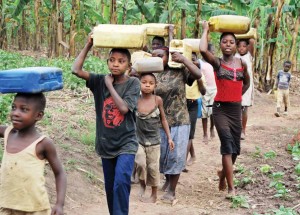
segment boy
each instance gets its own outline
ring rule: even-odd
[[[238,53],[235,54],[235,56],[240,58],[247,64],[248,72],[248,73],[250,77],[250,85],[248,89],[242,96],[242,127],[241,140],[244,140],[246,135],[246,127],[248,119],[248,107],[252,106],[253,104],[254,92],[253,73],[253,69],[252,63],[253,65],[254,45],[254,39],[241,39],[237,41],[237,49]]]
[[[291,78],[291,73],[290,75],[289,71],[291,68],[291,61],[287,61],[289,60],[285,61],[283,65],[284,69],[279,71],[276,77],[275,84],[273,85],[275,85],[274,89],[277,90],[278,88],[277,97],[277,111],[275,114],[276,117],[280,117],[280,108],[283,101],[284,104],[284,113],[282,114],[287,115],[288,113],[288,108],[290,103],[289,96],[289,86]]]
[[[164,47],[165,45],[165,39],[162,37],[158,36],[154,36],[152,40],[151,46],[152,50],[149,50],[147,46],[146,45],[143,49],[143,51],[151,53],[153,50]]]
[[[93,42],[90,34],[87,43],[78,56],[75,61],[72,69],[74,74],[82,79],[86,80],[86,86],[92,91],[94,95],[96,114],[96,152],[102,158],[102,162],[107,200],[109,211],[111,215],[117,215],[128,214],[129,208],[129,199],[131,184],[131,175],[133,170],[135,155],[138,148],[138,144],[135,132],[135,119],[134,110],[136,109],[138,97],[140,92],[140,84],[138,79],[134,77],[129,77],[125,74],[126,70],[130,69],[130,52],[126,49],[115,48],[111,50],[107,61],[108,67],[111,73],[108,75],[94,74],[83,70],[82,67],[88,52],[92,48]]]
[[[20,215],[51,215],[49,214],[63,215],[63,210],[66,188],[66,176],[62,166],[57,156],[56,150],[52,140],[39,133],[36,127],[36,122],[43,118],[46,100],[42,93],[33,94],[25,93],[18,93],[14,99],[10,115],[12,126],[0,126],[0,137],[4,137],[4,151],[1,168],[0,191],[0,215],[7,215],[11,214]],[[55,206],[51,209],[45,185],[44,169],[46,160],[48,161],[54,173],[56,182],[57,198]]]

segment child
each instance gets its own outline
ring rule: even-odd
[[[202,76],[202,78],[194,81],[192,85],[193,86],[190,86],[186,84],[186,94],[187,106],[189,114],[190,122],[191,123],[189,135],[189,140],[187,148],[187,154],[186,158],[188,158],[188,154],[190,153],[190,158],[187,162],[187,165],[191,165],[196,161],[195,150],[194,152],[193,141],[196,127],[198,108],[198,104],[197,99],[206,94],[206,89],[203,82],[203,77],[205,76]],[[192,54],[192,62],[200,69],[200,65],[198,60],[197,55],[194,51]],[[189,172],[186,168],[182,171],[185,172]]]
[[[187,144],[188,144],[190,127],[190,121],[186,101],[185,85],[186,83],[190,85],[197,79],[201,78],[201,70],[189,60],[179,53],[177,52],[172,53],[172,61],[184,64],[184,67],[180,69],[172,69],[168,67],[168,59],[169,51],[167,47],[163,47],[158,49],[153,50],[152,57],[161,57],[164,65],[164,71],[156,74],[157,82],[156,94],[160,96],[164,103],[164,109],[168,123],[170,127],[171,136],[174,143],[174,150],[170,151],[169,146],[165,132],[160,128],[161,141],[160,172],[164,174],[166,178],[166,181],[162,188],[162,189],[167,191],[162,198],[163,201],[174,204],[176,201],[176,188],[181,172],[185,168]]]
[[[12,126],[0,126],[0,137],[4,137],[4,151],[1,168],[0,189],[0,214],[33,215],[51,215],[49,214],[64,215],[63,211],[66,189],[66,176],[62,166],[57,156],[56,150],[52,140],[38,132],[35,123],[43,118],[46,100],[42,93],[33,94],[25,93],[17,93],[14,99],[10,115]],[[51,209],[45,185],[45,180],[44,173],[46,160],[48,161],[54,173],[56,184],[57,197],[55,206]]]
[[[291,73],[290,75],[289,71],[291,67],[291,61],[287,61],[289,60],[285,61],[283,65],[284,69],[279,71],[276,77],[275,84],[275,90],[279,89],[278,90],[277,95],[277,111],[275,114],[276,117],[280,117],[280,108],[283,102],[284,106],[284,113],[282,114],[287,115],[288,113],[288,108],[290,103],[289,96],[289,86],[291,78]]]
[[[96,152],[102,158],[102,162],[108,206],[110,214],[115,215],[128,214],[129,210],[129,198],[131,186],[131,175],[133,170],[135,155],[138,148],[138,144],[135,131],[135,117],[134,110],[136,109],[138,97],[140,92],[140,84],[138,79],[134,77],[129,77],[125,74],[126,70],[130,69],[130,52],[126,49],[115,48],[110,51],[107,62],[110,73],[109,75],[94,74],[83,70],[82,67],[88,52],[92,48],[93,42],[90,34],[87,43],[76,59],[73,65],[73,73],[77,76],[85,80],[88,88],[92,91],[94,95],[96,114]]]
[[[219,180],[219,190],[226,190],[226,180],[228,187],[228,193],[225,198],[231,198],[236,195],[233,182],[233,165],[235,162],[237,157],[240,153],[240,140],[242,128],[241,123],[241,104],[242,96],[249,87],[250,78],[247,69],[247,64],[240,59],[233,56],[236,50],[236,39],[234,34],[230,32],[223,33],[220,38],[220,48],[222,52],[222,57],[220,58],[216,57],[207,50],[208,44],[208,39],[209,27],[207,21],[203,21],[202,26],[203,28],[203,32],[200,44],[200,51],[204,59],[213,66],[214,70],[215,78],[217,89],[217,94],[214,100],[213,109],[213,119],[221,142],[222,166],[222,170],[218,172]]]
[[[154,36],[152,40],[151,46],[152,50],[149,50],[147,46],[143,47],[143,51],[151,53],[151,51],[152,51],[156,49],[161,48],[165,46],[165,39],[162,37],[158,36]]]
[[[157,188],[159,184],[159,180],[160,176],[159,169],[160,143],[161,142],[160,137],[159,128],[161,124],[167,136],[169,146],[172,151],[174,147],[174,144],[171,138],[168,122],[167,122],[163,108],[163,102],[161,97],[154,95],[154,90],[156,86],[156,80],[155,76],[151,73],[142,73],[140,77],[141,85],[141,95],[138,101],[138,106],[136,114],[137,132],[137,137],[139,144],[138,151],[136,157],[137,171],[139,178],[141,189],[140,195],[142,196],[145,192],[146,187],[145,178],[148,186],[152,186],[152,191],[151,195],[149,199],[141,199],[142,201],[147,202],[155,203],[157,199]]]
[[[213,67],[208,63],[204,60],[199,59],[199,62],[201,66],[201,71],[202,71],[205,78],[206,94],[202,97],[202,117],[203,135],[203,142],[208,145],[208,135],[207,131],[208,123],[208,118],[210,118],[210,137],[215,138],[213,117],[211,117],[212,113],[212,108],[213,102],[217,92],[217,88],[216,86]],[[208,51],[214,55],[214,48],[212,44],[208,43]]]
[[[250,77],[250,85],[247,91],[243,94],[242,99],[242,129],[241,140],[244,140],[245,138],[246,133],[245,133],[248,117],[248,107],[249,107],[253,105],[253,93],[254,89],[253,78],[253,73],[252,66],[253,62],[254,44],[254,39],[249,39],[251,40],[245,39],[241,39],[237,41],[237,49],[238,53],[235,54],[235,56],[242,59],[247,65],[248,73]]]

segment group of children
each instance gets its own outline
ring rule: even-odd
[[[235,195],[233,183],[233,166],[240,151],[240,139],[244,138],[247,118],[247,107],[252,105],[253,97],[253,81],[251,71],[251,54],[248,50],[247,41],[237,41],[233,33],[223,33],[220,38],[221,58],[215,57],[212,46],[208,43],[208,36],[209,30],[207,22],[203,22],[203,33],[200,45],[200,50],[204,60],[198,60],[195,54],[191,62],[178,52],[171,53],[172,60],[184,64],[183,69],[173,69],[167,66],[169,51],[160,38],[154,38],[152,56],[162,58],[164,66],[164,71],[156,74],[150,73],[140,74],[139,79],[125,74],[131,67],[131,55],[127,49],[114,48],[110,51],[107,63],[110,71],[108,75],[89,73],[82,68],[86,57],[94,42],[90,34],[86,44],[74,62],[72,70],[75,75],[85,80],[87,86],[92,92],[94,96],[96,113],[96,139],[95,146],[97,154],[101,157],[103,169],[107,202],[110,214],[118,215],[129,213],[129,200],[131,185],[131,176],[135,165],[141,188],[140,192],[141,200],[145,202],[155,202],[157,198],[157,190],[159,185],[160,173],[164,174],[165,182],[161,189],[165,192],[161,200],[173,203],[176,198],[176,188],[181,172],[185,170],[187,156],[190,151],[192,163],[195,159],[192,142],[195,130],[195,101],[199,95],[186,93],[187,86],[192,86],[197,83],[196,91],[201,91],[203,103],[203,122],[204,143],[208,142],[207,125],[207,120],[212,113],[210,132],[214,138],[214,123],[221,142],[222,168],[218,173],[219,179],[219,189],[224,190],[228,187],[228,199]],[[0,137],[4,137],[4,153],[1,167],[0,202],[0,214],[35,215],[53,214],[62,215],[66,188],[66,175],[59,160],[52,140],[39,133],[35,123],[43,118],[46,100],[42,93],[37,94],[19,93],[14,98],[10,115],[12,126],[0,126]],[[47,159],[54,173],[56,184],[57,196],[55,206],[51,209],[45,187],[44,168]],[[275,85],[280,95],[286,99],[285,113],[287,113],[288,90],[290,62],[286,61],[284,65],[284,71],[280,71]],[[150,198],[144,198],[146,185],[151,186],[152,190]],[[279,117],[280,105],[275,115]],[[204,85],[201,77],[203,73],[205,78]],[[243,104],[242,95],[247,96]],[[240,56],[235,55],[236,47]]]

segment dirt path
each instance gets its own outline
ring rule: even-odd
[[[206,145],[202,143],[202,127],[201,120],[198,120],[194,145],[197,156],[197,161],[192,166],[188,166],[189,172],[181,174],[177,190],[178,203],[174,206],[170,206],[159,201],[155,204],[143,203],[138,200],[138,190],[139,186],[135,184],[132,185],[130,204],[130,214],[134,215],[147,214],[173,215],[178,214],[196,215],[201,214],[252,214],[255,212],[264,213],[277,208],[281,205],[292,207],[299,204],[299,195],[292,193],[293,197],[287,201],[273,197],[274,192],[268,188],[268,179],[257,172],[261,164],[268,162],[278,169],[282,168],[288,170],[293,165],[290,156],[285,150],[284,146],[291,138],[294,133],[300,129],[300,110],[299,106],[300,102],[299,96],[292,96],[291,102],[292,106],[289,112],[289,116],[277,118],[274,116],[275,102],[272,95],[261,94],[257,94],[255,106],[250,108],[247,134],[246,140],[242,141],[242,152],[237,162],[253,172],[252,177],[255,179],[253,184],[242,188],[236,188],[239,194],[247,196],[250,206],[249,210],[240,208],[236,209],[231,208],[231,202],[224,199],[226,192],[218,192],[218,179],[216,173],[221,165],[221,157],[219,153],[219,141],[217,137]],[[105,196],[102,183],[88,183],[80,178],[81,173],[70,171],[68,194],[65,210],[67,215],[91,215],[108,214]],[[270,162],[266,160],[262,158],[256,158],[252,156],[257,150],[258,146],[262,153],[266,152],[272,149],[277,153],[277,158]],[[96,166],[97,176],[102,179],[101,168]],[[92,156],[89,160],[95,164],[97,160],[97,156]],[[284,167],[284,163],[289,159],[288,166]],[[147,190],[146,195],[150,195],[150,190]],[[159,197],[164,194],[159,191]],[[266,180],[265,184],[259,180]]]

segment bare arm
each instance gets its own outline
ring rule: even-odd
[[[244,68],[244,75],[243,84],[242,91],[242,95],[246,92],[250,85],[250,78],[247,68],[247,64],[243,61],[242,60],[242,64]]]
[[[90,74],[82,69],[83,67],[84,62],[86,58],[87,54],[91,48],[93,44],[93,41],[91,37],[91,33],[90,32],[88,39],[88,40],[85,46],[75,60],[72,67],[72,73],[78,77],[79,77],[87,81],[88,79],[89,81]]]
[[[248,49],[252,57],[253,55],[254,57],[255,45],[255,40],[254,39],[250,39],[249,42],[249,46],[248,44],[249,48]]]
[[[0,137],[4,138],[2,137],[4,137],[4,133],[7,127],[7,126],[0,125]]]
[[[219,68],[220,64],[218,58],[214,57],[214,55],[210,52],[208,50],[208,38],[209,28],[208,23],[207,21],[203,21],[202,25],[203,31],[202,37],[201,38],[199,47],[201,55],[203,56],[204,60],[211,64],[214,68],[215,69]]]
[[[163,102],[161,98],[162,97],[156,96],[156,101],[157,99],[158,106],[160,113],[160,117],[163,128],[167,136],[170,149],[171,150],[173,150],[175,145],[174,146],[174,142],[172,140],[169,127],[168,123],[166,119],[163,107]]]
[[[58,158],[56,150],[54,145],[52,141],[48,138],[45,138],[39,145],[41,144],[42,150],[38,150],[40,148],[37,148],[37,153],[39,151],[43,152],[45,158],[49,163],[51,167],[55,177],[56,189],[57,197],[55,206],[52,209],[51,215],[63,215],[63,208],[65,199],[66,191],[66,185],[67,187],[66,180],[66,175],[61,163]]]
[[[190,60],[189,60],[178,52],[174,52],[173,54],[172,52],[172,61],[178,62],[179,63],[183,63],[186,67],[190,73],[191,74],[191,78],[196,79],[200,79],[202,76],[201,70]]]
[[[106,86],[108,89],[113,99],[115,104],[119,110],[122,115],[125,115],[129,110],[127,103],[122,99],[116,91],[114,87],[113,88],[113,83],[114,79],[111,74],[105,76],[105,82]]]
[[[201,94],[201,95],[205,95],[206,93],[206,87],[205,87],[202,79],[198,79],[197,81],[198,85],[198,88]]]
[[[275,90],[279,89],[278,88],[278,84],[279,82],[278,77],[278,73],[275,78],[274,89]]]

